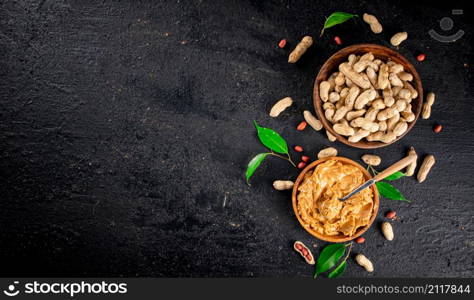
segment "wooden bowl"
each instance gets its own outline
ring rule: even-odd
[[[404,57],[399,53],[389,48],[374,44],[359,44],[347,47],[340,50],[330,57],[322,66],[316,78],[313,91],[313,103],[317,114],[325,129],[335,136],[337,140],[347,145],[364,149],[373,149],[387,146],[401,139],[412,129],[419,117],[422,108],[423,98],[423,92],[421,80],[414,66]],[[406,132],[390,143],[374,142],[369,142],[364,139],[355,143],[349,142],[347,138],[338,134],[334,131],[330,122],[326,119],[319,94],[319,87],[320,83],[328,78],[333,72],[338,71],[338,66],[347,60],[350,54],[360,55],[371,51],[375,57],[384,61],[391,60],[402,65],[406,71],[413,75],[413,80],[411,83],[418,92],[418,98],[412,100],[411,105],[415,116],[415,120],[408,124],[408,128]]]
[[[339,235],[333,236],[323,235],[315,231],[310,228],[303,226],[303,222],[298,212],[297,205],[297,200],[298,188],[304,178],[305,174],[309,171],[314,169],[318,165],[328,160],[337,160],[347,164],[353,165],[362,171],[366,179],[368,180],[373,177],[368,173],[366,169],[356,162],[350,159],[342,157],[327,157],[316,161],[307,166],[300,174],[297,179],[293,187],[292,196],[292,203],[294,212],[298,220],[305,230],[318,239],[323,240],[328,242],[339,243],[349,241],[354,239],[360,236],[368,230],[374,221],[379,209],[379,197],[377,189],[375,185],[373,185],[370,187],[373,191],[374,199],[374,203],[372,215],[369,222],[366,226],[359,228],[354,235],[348,237],[343,235]]]

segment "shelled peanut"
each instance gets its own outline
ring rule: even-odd
[[[294,184],[294,182],[293,181],[285,180],[277,180],[273,182],[273,185],[274,189],[279,190],[289,190],[293,188]]]
[[[285,97],[274,104],[271,109],[269,114],[271,118],[272,117],[277,117],[287,108],[292,105],[293,101],[291,97]]]
[[[320,159],[328,157],[332,157],[337,156],[338,151],[337,150],[336,148],[332,147],[328,147],[328,148],[321,149],[317,155],[318,159]]]
[[[391,40],[390,41],[393,46],[399,46],[402,42],[406,40],[408,36],[407,32],[399,32],[392,36]]]
[[[322,124],[310,111],[306,110],[303,113],[304,118],[308,125],[309,124],[314,130],[318,131],[322,129]]]
[[[289,63],[296,63],[300,58],[313,43],[313,40],[311,36],[306,36],[302,38],[302,39],[297,45],[294,50],[290,53],[288,60]]]
[[[383,222],[381,225],[381,229],[384,236],[388,241],[392,241],[394,238],[394,234],[392,225],[388,222]]]
[[[408,176],[412,176],[414,174],[417,164],[416,159],[415,161],[408,165],[405,171],[405,175]],[[408,155],[416,155],[416,152],[413,146],[411,146],[408,152]]]
[[[370,14],[364,13],[363,18],[364,21],[368,24],[369,24],[372,31],[377,34],[382,32],[383,28],[381,24],[380,24],[378,20],[375,16]]]
[[[368,154],[366,154],[362,156],[362,159],[367,165],[376,166],[380,165],[381,161],[381,160],[380,156]]]
[[[346,137],[349,141],[354,143],[364,139],[368,141],[379,141],[385,143],[390,143],[407,131],[410,123],[416,118],[411,105],[412,100],[418,97],[418,92],[411,83],[413,75],[407,72],[402,65],[389,60],[385,61],[375,58],[373,54],[369,52],[360,56],[353,54],[349,55],[348,60],[340,64],[337,71],[331,74],[327,80],[320,83],[319,88],[319,94],[322,102],[325,117],[332,125],[333,130],[338,134]]]
[[[336,137],[329,132],[330,131],[326,131],[327,137],[330,142],[332,142],[336,141]]]
[[[428,93],[426,97],[426,101],[424,102],[421,115],[423,119],[429,119],[431,115],[431,108],[434,103],[435,99],[435,94],[431,92],[429,93]]]
[[[417,179],[419,183],[420,183],[424,182],[428,174],[435,163],[435,159],[433,155],[427,155],[424,159],[421,165],[417,175]]]
[[[374,270],[373,264],[366,256],[362,254],[358,254],[355,258],[356,262],[361,266],[366,269],[367,272],[373,272]]]
[[[309,248],[300,241],[295,241],[293,246],[296,251],[303,257],[308,264],[313,265],[315,264],[315,260],[314,257]]]

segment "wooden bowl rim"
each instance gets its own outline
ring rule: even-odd
[[[346,242],[354,239],[360,236],[366,232],[372,225],[377,215],[379,207],[379,197],[377,189],[375,185],[371,185],[374,195],[374,203],[372,215],[367,225],[357,230],[355,235],[349,237],[345,236],[329,236],[320,234],[310,228],[303,226],[303,222],[298,212],[297,205],[297,200],[298,188],[306,173],[314,168],[318,165],[326,161],[331,160],[336,160],[351,164],[359,168],[363,173],[367,180],[371,179],[372,177],[368,171],[357,162],[345,157],[335,156],[320,159],[315,161],[307,166],[299,175],[293,187],[292,194],[292,204],[294,212],[301,226],[309,233],[313,236],[321,240],[329,242],[337,243]]]
[[[388,146],[403,138],[413,127],[418,120],[422,109],[423,99],[423,91],[421,79],[415,67],[403,55],[396,51],[385,46],[374,44],[355,44],[341,49],[329,57],[321,67],[315,80],[313,90],[313,104],[315,111],[325,130],[330,132],[339,141],[349,146],[362,149],[374,149]],[[408,126],[407,130],[393,141],[389,143],[373,142],[362,140],[356,143],[349,142],[347,138],[336,133],[326,118],[323,111],[321,101],[319,94],[319,83],[327,78],[322,78],[322,71],[329,68],[339,56],[348,57],[350,54],[358,52],[370,52],[370,49],[375,49],[383,51],[388,54],[382,58],[387,59],[391,59],[396,62],[401,62],[408,67],[409,71],[413,76],[413,80],[411,83],[418,92],[418,98],[411,100],[417,102],[417,109],[415,113],[415,118]],[[380,55],[374,53],[375,57],[380,57]],[[328,74],[332,71],[328,70]]]

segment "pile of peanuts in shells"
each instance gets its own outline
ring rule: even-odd
[[[418,97],[418,93],[411,83],[413,76],[404,70],[403,66],[392,61],[383,61],[375,58],[373,54],[369,52],[361,56],[349,55],[348,61],[339,65],[339,72],[334,72],[327,80],[320,83],[319,90],[320,99],[324,102],[323,107],[326,119],[332,123],[332,128],[337,134],[348,137],[349,142],[358,142],[362,139],[369,141],[378,141],[386,143],[390,143],[407,131],[409,123],[415,121],[415,115],[412,110],[411,101]]]
[[[323,108],[325,117],[332,125],[333,130],[338,134],[347,137],[349,142],[355,143],[363,140],[390,143],[407,131],[410,123],[414,121],[416,117],[412,109],[411,102],[418,97],[418,92],[412,84],[413,75],[406,71],[402,65],[389,60],[385,61],[375,58],[373,54],[369,52],[360,56],[353,54],[349,55],[347,61],[340,64],[337,71],[331,74],[327,80],[321,82],[319,86],[319,93]],[[305,36],[290,54],[287,62],[295,64],[313,43],[311,36]],[[424,157],[416,177],[419,183],[424,182],[435,163],[435,157],[429,154]],[[304,130],[307,124],[315,130],[320,131],[323,127],[321,121],[306,109],[303,113],[304,121],[298,125],[297,130]],[[274,104],[269,113],[271,117],[276,118],[295,101],[290,97],[285,97]],[[314,264],[314,257],[309,248],[300,241],[296,241],[294,245],[295,250],[303,256],[308,264]],[[427,94],[422,107],[421,118],[428,119],[431,115],[431,109],[435,100],[435,94],[431,92]],[[375,16],[365,13],[362,19],[367,23],[374,34],[378,34],[383,31],[383,27]],[[387,241],[392,241],[395,237],[392,223],[385,221],[379,227],[383,235]],[[374,272],[374,267],[371,261],[360,252],[355,258],[356,262],[368,272]],[[289,180],[274,180],[273,185],[274,189],[281,191],[293,189],[294,182]],[[381,157],[373,154],[364,154],[360,159],[370,166],[377,166],[381,164]],[[316,156],[318,160],[327,157],[337,156],[338,152],[335,147],[327,147],[319,151]],[[407,32],[399,32],[392,36],[390,42],[392,46],[397,47],[408,38]],[[418,161],[414,161],[404,171],[405,176],[414,176]],[[398,219],[396,211],[389,211],[384,215],[390,222]],[[302,160],[297,168],[305,167],[310,157],[302,154]],[[329,141],[334,142],[337,138],[326,130],[326,134]],[[359,244],[365,243],[365,238],[361,236],[353,240]],[[293,149],[299,153],[305,152],[302,146],[297,145]],[[426,54],[419,54],[416,59],[421,62],[426,58]],[[414,147],[409,147],[407,155],[412,155],[416,154]],[[432,130],[438,134],[442,128],[439,124]],[[279,43],[279,48],[284,48],[286,44],[286,38]],[[335,41],[338,46],[342,44],[341,38],[336,36]]]

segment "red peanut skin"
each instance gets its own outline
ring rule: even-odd
[[[306,167],[306,163],[304,162],[300,162],[297,166],[299,169],[304,169],[302,168]]]
[[[306,121],[302,121],[297,127],[298,132],[299,131],[302,131],[306,128],[307,124],[307,122]]]
[[[294,244],[294,248],[305,260],[308,264],[313,265],[315,264],[314,256],[312,254],[309,248],[299,241],[296,241]],[[297,248],[300,248],[301,245],[301,250]]]
[[[297,152],[303,152],[303,148],[302,147],[297,145],[297,146],[294,147],[294,150]]]
[[[390,211],[386,213],[386,218],[391,219],[395,219],[396,217],[396,212],[394,211]]]
[[[282,39],[279,43],[279,45],[278,43],[279,48],[284,48],[286,46],[287,40],[286,39]]]

